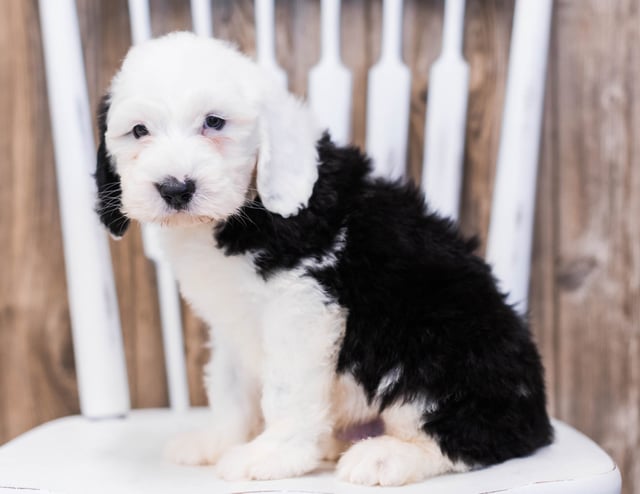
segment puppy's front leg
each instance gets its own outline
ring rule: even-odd
[[[165,450],[166,457],[175,463],[191,465],[214,464],[226,452],[234,446],[247,441],[256,434],[260,423],[260,418],[258,398],[259,394],[256,383],[243,368],[236,356],[232,345],[225,344],[223,338],[217,338],[213,356],[206,368],[206,385],[211,411],[207,426],[201,429],[181,434],[170,441]]]
[[[217,467],[218,474],[224,479],[276,479],[301,475],[316,468],[323,455],[320,444],[332,430],[330,414],[330,391],[335,371],[337,347],[344,330],[344,312],[337,305],[329,303],[325,295],[312,279],[287,273],[272,281],[274,297],[267,308],[263,321],[264,355],[262,409],[265,422],[265,431],[250,443],[235,447],[220,460]]]

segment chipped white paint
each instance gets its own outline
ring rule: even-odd
[[[380,60],[370,71],[368,79],[366,138],[366,148],[372,158],[373,172],[378,176],[397,179],[405,176],[406,163],[411,77],[409,69],[402,61],[402,36],[403,4],[402,0],[383,0],[382,52]]]
[[[274,0],[255,0],[255,17],[256,39],[257,61],[270,75],[284,87],[287,88],[287,74],[278,65],[276,57],[275,44]]]
[[[487,249],[487,258],[503,290],[509,293],[508,302],[514,304],[522,311],[526,311],[528,291],[539,146],[544,98],[545,80],[552,7],[552,0],[518,0],[515,8],[501,138],[499,149]]]
[[[350,71],[343,65],[340,59],[340,0],[322,0],[321,8],[322,42],[322,55],[320,61],[309,73],[309,103],[316,118],[323,129],[329,128],[333,140],[340,145],[349,143],[351,136],[351,121],[352,77]]]
[[[54,1],[42,0],[39,3],[51,121],[52,125],[62,228],[66,275],[81,411],[86,417],[99,418],[126,414],[130,410],[129,394],[117,301],[106,233],[94,211],[96,203],[96,190],[91,176],[95,162],[95,151],[77,14],[73,0]]]
[[[465,0],[447,0],[445,7],[443,46],[442,53],[431,68],[429,79],[428,107],[424,141],[425,147],[423,166],[422,186],[430,206],[444,215],[457,220],[458,216],[461,191],[469,75],[469,68],[463,57],[462,50]]]

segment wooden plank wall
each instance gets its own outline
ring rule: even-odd
[[[613,456],[623,471],[625,493],[640,491],[640,462],[635,454],[640,445],[640,83],[640,0],[555,0],[538,192],[531,292],[531,317],[547,370],[551,413],[591,435]],[[0,13],[0,444],[43,421],[79,411],[67,303],[50,130],[36,0],[1,0]],[[471,68],[462,224],[464,231],[486,237],[506,75],[513,0],[468,0],[464,51]],[[133,406],[137,407],[165,406],[167,399],[153,269],[142,255],[140,233],[135,228],[122,242],[112,244],[127,355]],[[423,149],[422,141],[429,67],[439,52],[443,10],[442,0],[405,0],[404,56],[413,73],[408,165],[411,177],[419,178]],[[90,95],[94,108],[130,43],[126,0],[78,0]],[[379,54],[381,7],[380,1],[345,0],[343,10],[343,59],[354,75],[353,125],[355,142],[363,145],[367,70]],[[277,50],[281,65],[287,70],[292,91],[304,96],[308,71],[319,58],[319,1],[280,0],[277,4]],[[236,42],[243,50],[254,54],[253,1],[214,1],[214,33]],[[193,404],[205,403],[199,372],[206,357],[203,326],[185,310],[186,347]],[[177,0],[151,0],[154,34],[191,27],[188,2]]]

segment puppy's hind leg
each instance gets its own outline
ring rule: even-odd
[[[458,462],[453,462],[443,453],[435,440],[423,432],[421,428],[422,422],[423,404],[419,399],[415,402],[390,406],[382,412],[386,432],[380,436],[360,441],[347,450],[338,463],[337,472],[340,479],[353,483],[367,485],[396,486],[421,481],[429,477],[449,472],[457,472],[469,470],[467,466]]]

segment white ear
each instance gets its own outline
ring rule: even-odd
[[[318,175],[318,165],[316,144],[321,135],[308,108],[282,88],[275,84],[270,84],[264,96],[260,118],[260,144],[257,168],[257,187],[264,206],[270,211],[285,217],[295,215],[301,208],[306,207]]]

